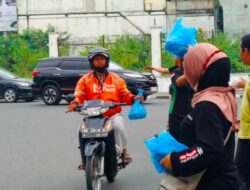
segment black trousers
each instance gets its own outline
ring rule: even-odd
[[[238,139],[238,142],[236,156],[236,163],[238,168],[239,174],[241,176],[239,176],[243,186],[245,186],[245,188],[246,190],[250,190],[250,139]]]
[[[184,118],[184,117],[179,116],[171,114],[169,116],[169,120],[168,124],[169,132],[175,139],[179,140],[180,138],[180,127],[181,123]]]

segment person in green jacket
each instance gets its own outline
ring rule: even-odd
[[[148,70],[153,70],[162,73],[172,75],[171,78],[171,84],[169,88],[170,93],[171,97],[171,102],[169,107],[168,120],[168,124],[167,128],[172,136],[178,140],[180,139],[180,125],[185,116],[192,110],[191,105],[191,100],[193,96],[194,92],[193,90],[188,83],[186,78],[184,74],[183,65],[183,60],[181,59],[176,58],[175,61],[175,66],[170,68],[156,68],[151,66],[147,66],[143,69]]]

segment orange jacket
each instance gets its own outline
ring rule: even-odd
[[[77,84],[74,95],[75,95],[75,101],[79,104],[83,104],[85,100],[94,100],[98,99],[100,100],[118,103],[123,103],[132,104],[134,95],[128,90],[126,84],[124,80],[114,73],[110,72],[108,72],[104,82],[101,85],[101,83],[96,76],[94,72],[89,72],[80,79]],[[121,108],[120,106],[107,112],[104,115],[109,117],[117,113],[121,112]]]

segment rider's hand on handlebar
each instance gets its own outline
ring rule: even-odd
[[[68,112],[76,111],[76,109],[78,105],[78,103],[74,100],[69,104],[68,108]]]
[[[140,99],[140,101],[143,105],[144,101],[144,97],[142,96],[134,96],[133,100],[135,101],[139,99]]]

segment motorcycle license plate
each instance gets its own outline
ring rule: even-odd
[[[103,128],[99,129],[101,128],[97,129],[91,128],[89,129],[88,127],[87,129],[83,129],[81,130],[82,136],[82,138],[101,138],[106,137],[108,136],[108,132],[104,129]]]

